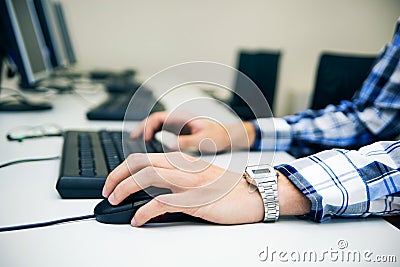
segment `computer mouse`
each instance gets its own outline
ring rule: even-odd
[[[94,214],[97,221],[102,223],[111,224],[130,224],[131,220],[138,209],[142,206],[151,201],[152,197],[150,195],[146,198],[137,198],[135,194],[132,194],[119,204],[117,205],[111,205],[107,199],[103,200],[97,204],[94,210]],[[198,222],[206,222],[199,218],[182,213],[167,213],[156,217],[150,220],[149,223],[156,223],[179,222],[187,221]]]
[[[134,215],[139,208],[149,202],[151,198],[140,200],[133,200],[132,197],[128,197],[123,201],[119,204],[115,206],[109,203],[108,199],[105,199],[96,205],[94,212],[96,220],[102,223],[115,224],[129,224]]]

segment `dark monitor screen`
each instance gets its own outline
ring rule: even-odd
[[[0,9],[5,37],[7,40],[7,52],[11,58],[16,63],[21,79],[21,85],[24,87],[34,87],[37,82],[42,79],[48,77],[51,71],[51,67],[43,37],[33,2],[30,0],[0,0]]]
[[[34,0],[35,5],[46,44],[48,48],[50,53],[50,57],[53,67],[66,67],[69,62],[67,52],[65,47],[61,29],[54,5],[52,1],[48,0]]]
[[[75,64],[77,62],[76,58],[71,39],[69,33],[63,9],[62,4],[58,2],[54,2],[54,6],[56,14],[60,28],[61,31],[64,44],[67,54],[69,63],[71,64]]]

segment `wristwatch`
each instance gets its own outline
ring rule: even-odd
[[[265,209],[264,222],[274,222],[278,220],[279,216],[279,204],[278,200],[277,179],[277,173],[272,166],[264,164],[266,165],[262,165],[248,166],[246,167],[244,176],[249,183],[254,186],[258,188],[263,200]]]

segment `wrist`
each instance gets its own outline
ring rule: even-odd
[[[248,147],[245,148],[249,148],[252,147],[255,141],[256,137],[256,130],[253,124],[254,123],[248,122],[244,122],[243,124],[246,132],[248,143]]]
[[[262,201],[264,214],[263,219],[264,222],[274,222],[278,220],[280,212],[279,213],[278,189],[277,178],[278,174],[271,165],[265,164],[257,165],[247,166],[244,173],[244,177],[249,184],[256,190],[261,197]]]
[[[240,124],[236,124],[228,126],[227,127],[231,144],[232,144],[232,148],[237,148],[242,149],[249,148],[254,144],[256,137],[256,131],[254,125],[250,122],[240,122]]]

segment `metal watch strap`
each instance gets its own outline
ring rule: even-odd
[[[258,181],[257,186],[258,189],[262,197],[264,204],[265,209],[264,222],[275,221],[277,221],[279,217],[279,204],[278,200],[277,181],[275,176],[275,178],[271,177],[267,177],[261,181]]]
[[[256,186],[260,193],[264,203],[265,211],[264,218],[263,222],[274,222],[278,220],[279,216],[279,206],[277,184],[277,174],[271,166],[267,165],[260,165],[258,166],[250,166],[246,167],[245,175],[248,182]],[[266,170],[268,170],[268,173],[262,173]]]

